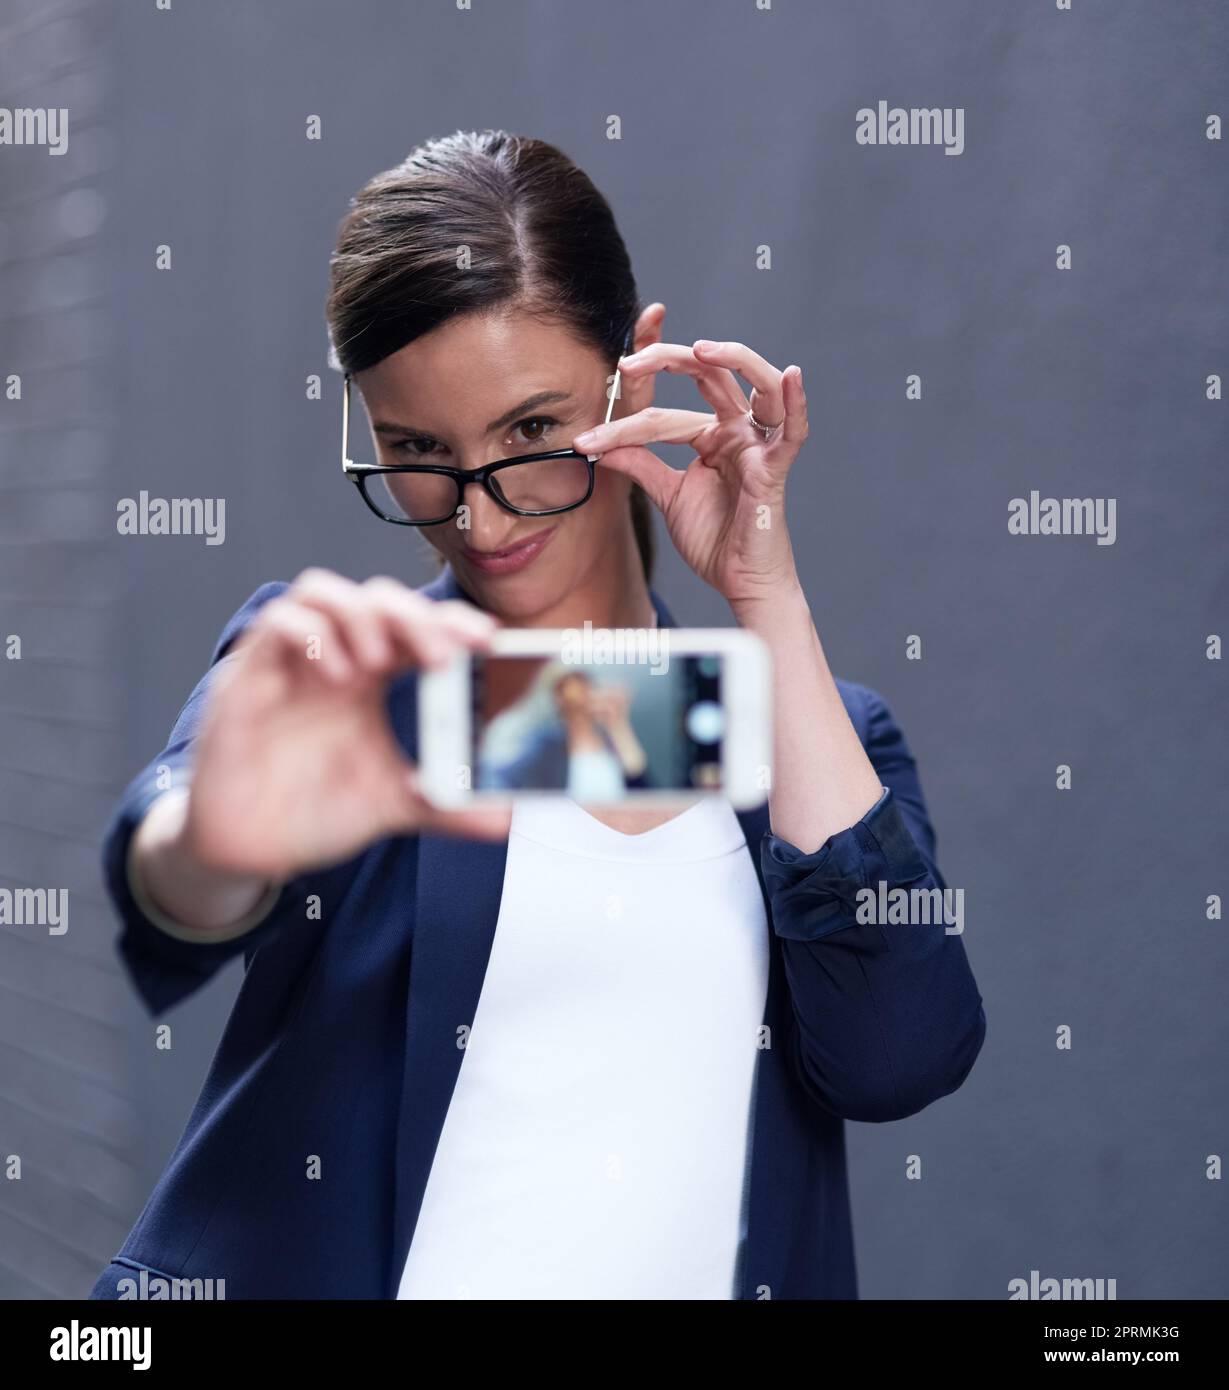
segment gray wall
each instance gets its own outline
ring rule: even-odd
[[[111,946],[112,920],[98,877],[98,828],[134,753],[125,707],[129,677],[121,644],[131,613],[123,595],[125,554],[115,546],[116,413],[113,404],[126,332],[107,301],[111,266],[106,215],[118,156],[115,95],[103,15],[88,3],[10,3],[0,9],[0,107],[67,105],[70,115],[68,154],[51,157],[45,147],[0,147],[0,891],[40,888],[68,892],[67,931],[0,925],[0,1297],[55,1297],[89,1288],[100,1254],[121,1241],[141,1197],[148,1161],[141,1150],[143,1116],[129,997]],[[181,1108],[177,1094],[163,1108]]]
[[[1226,885],[1224,665],[1205,659],[1206,635],[1226,632],[1226,410],[1205,398],[1205,377],[1229,372],[1226,144],[1204,139],[1208,113],[1229,117],[1229,22],[1218,0],[1074,0],[1070,14],[1043,0],[815,0],[758,10],[750,0],[434,4],[368,0],[64,3],[6,5],[0,105],[68,105],[81,115],[65,157],[0,147],[0,374],[25,373],[21,405],[0,400],[0,632],[26,636],[24,661],[0,664],[0,885],[60,883],[73,890],[73,929],[60,939],[0,928],[0,1155],[24,1154],[22,1182],[0,1182],[0,1296],[81,1295],[136,1215],[185,1121],[234,993],[236,968],[171,1016],[175,1047],[166,1053],[115,967],[95,857],[109,801],[160,744],[225,619],[256,585],[313,564],[422,581],[432,572],[416,542],[366,515],[337,470],[339,390],[305,400],[305,377],[327,372],[321,312],[330,239],[354,188],[430,135],[495,125],[552,139],[583,165],[615,205],[645,298],[667,303],[669,338],[736,338],[805,373],[813,428],[792,480],[791,521],[802,572],[834,667],[885,694],[919,757],[948,882],[967,891],[966,945],[987,1004],[989,1039],[964,1089],[905,1123],[849,1126],[859,1270],[864,1297],[1004,1298],[1015,1275],[1116,1277],[1119,1298],[1229,1295],[1224,1189],[1204,1168],[1226,1145],[1226,927],[1204,908]],[[160,496],[226,496],[227,543],[114,534],[114,501],[143,487]],[[856,144],[855,111],[878,103],[965,109],[965,152]],[[1117,498],[1117,540],[1008,535],[1007,503],[1029,493]],[[658,588],[689,625],[727,622],[722,602],[666,555]],[[106,212],[96,228],[88,200],[55,222],[56,199],[73,186],[96,193]],[[666,380],[658,399],[692,406],[689,383]],[[157,244],[172,246],[173,270],[154,271]],[[1057,765],[1072,766],[1072,790],[1055,790]],[[905,400],[908,374],[921,374],[922,400]],[[304,138],[309,114],[323,118],[323,140]],[[1073,247],[1072,270],[1055,269],[1059,243]]]

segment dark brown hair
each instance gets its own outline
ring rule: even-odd
[[[613,371],[640,307],[630,259],[608,203],[586,175],[564,153],[544,141],[492,130],[456,133],[419,144],[401,164],[372,178],[352,200],[331,259],[326,318],[336,364],[346,373],[360,373],[457,314],[506,307],[564,322],[580,340],[593,345]],[[639,486],[633,485],[631,502],[633,526],[645,576],[651,577],[655,553],[651,506]]]

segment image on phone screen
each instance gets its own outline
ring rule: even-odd
[[[727,715],[722,702],[722,655],[716,654],[676,656],[659,668],[646,663],[586,664],[545,657],[481,655],[474,658],[472,685],[472,765],[478,791],[560,791],[580,801],[615,801],[633,791],[717,791],[722,786],[722,751]]]

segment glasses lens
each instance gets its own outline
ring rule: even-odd
[[[405,473],[387,472],[367,476],[368,494],[375,506],[385,515],[397,520],[407,520],[422,524],[444,520],[453,514],[457,500],[457,487],[450,477],[429,473]]]
[[[527,512],[547,512],[575,505],[585,499],[590,487],[589,465],[581,455],[572,455],[564,458],[535,460],[498,469],[490,477],[491,486],[508,505]]]

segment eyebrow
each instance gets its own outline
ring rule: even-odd
[[[564,391],[543,391],[529,397],[486,426],[485,433],[493,433],[517,421],[543,405],[565,402],[572,399],[571,393]],[[391,422],[377,422],[372,427],[376,434],[417,435],[434,438],[431,432]]]

